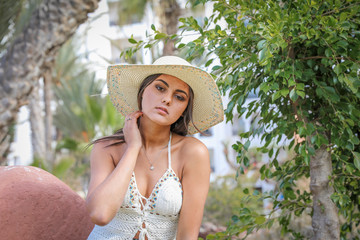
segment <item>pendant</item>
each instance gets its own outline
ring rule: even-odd
[[[152,164],[150,167],[151,172],[152,171],[154,170],[154,166]]]

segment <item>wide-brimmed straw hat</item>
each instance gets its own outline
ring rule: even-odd
[[[120,113],[125,116],[138,109],[137,96],[142,81],[148,76],[155,74],[165,74],[174,76],[180,79],[189,85],[192,89],[194,93],[193,114],[193,118],[194,125],[190,122],[188,130],[188,134],[193,134],[197,132],[195,125],[201,132],[223,121],[224,114],[222,102],[220,93],[214,80],[209,73],[199,68],[193,66],[185,60],[179,57],[173,56],[165,56],[158,59],[151,65],[113,65],[108,67],[107,76],[107,84],[110,97],[113,104]]]

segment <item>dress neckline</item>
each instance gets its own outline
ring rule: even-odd
[[[169,173],[170,175],[175,177],[179,182],[181,184],[179,179],[174,171],[171,166],[171,146],[172,132],[170,132],[170,135],[168,145],[168,166],[166,170],[162,175],[157,181],[152,189],[152,190],[149,196],[147,197],[142,194],[139,189],[137,183],[135,173],[133,170],[132,177],[133,178],[136,190],[140,196],[142,198],[146,200],[147,203],[150,198],[152,198],[150,197],[157,194],[153,191],[158,188],[158,186],[167,175]]]
[[[155,191],[161,183],[165,181],[164,178],[169,174],[175,178],[181,184],[179,179],[174,171],[171,167],[168,167],[164,173],[158,180],[152,189],[152,190],[149,196],[147,197],[142,194],[139,190],[136,179],[135,172],[133,172],[132,177],[134,181],[135,188],[137,192],[140,196],[140,197],[144,199],[148,202],[149,199],[151,199],[151,197],[157,194]]]

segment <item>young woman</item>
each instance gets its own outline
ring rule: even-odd
[[[133,239],[150,240],[157,239],[166,240],[170,239],[187,240],[197,239],[203,214],[203,210],[209,186],[210,166],[208,150],[200,141],[187,135],[203,131],[223,120],[223,109],[220,94],[214,81],[210,75],[201,69],[192,66],[186,61],[176,56],[167,56],[158,59],[151,65],[118,65],[108,67],[108,87],[111,100],[119,112],[125,116],[124,128],[113,135],[96,140],[91,153],[91,177],[86,202],[92,221],[96,224],[88,239]]]

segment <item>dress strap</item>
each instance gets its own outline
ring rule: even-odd
[[[168,168],[171,169],[172,169],[171,166],[171,146],[172,132],[170,132],[170,135],[168,145]]]

